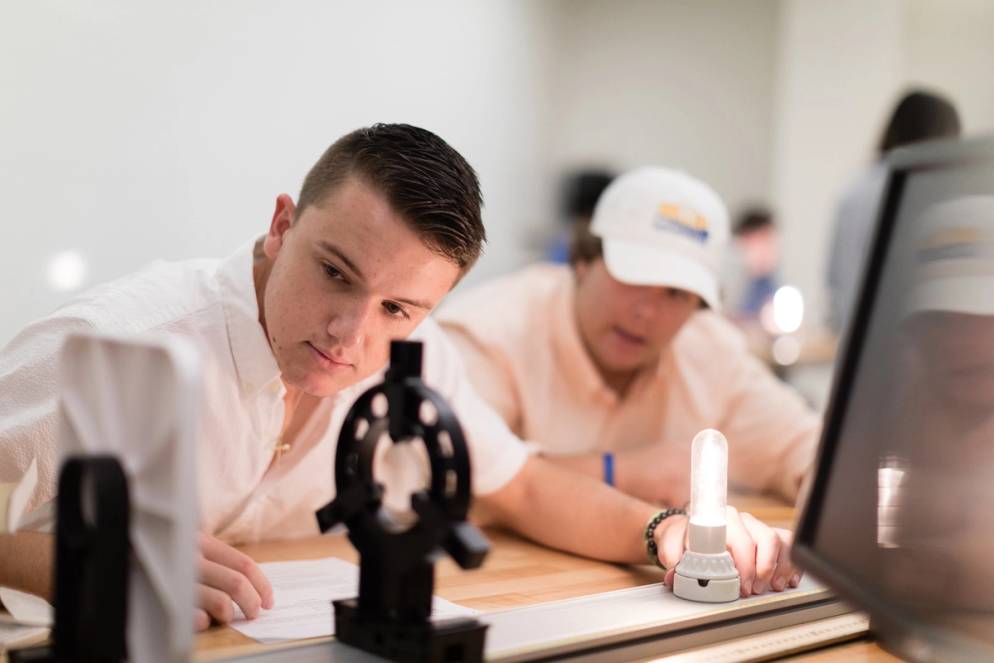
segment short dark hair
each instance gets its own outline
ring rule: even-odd
[[[589,263],[603,256],[603,244],[601,238],[591,233],[591,220],[578,220],[572,227],[569,249],[569,262],[573,267],[578,263]]]
[[[606,170],[579,170],[564,176],[562,187],[562,208],[564,217],[571,221],[588,219],[592,217],[597,202],[603,192],[615,177],[613,173]]]
[[[894,110],[880,142],[879,151],[881,155],[897,147],[927,140],[958,136],[961,130],[960,121],[954,105],[943,96],[922,90],[914,90],[905,94]]]
[[[733,235],[737,237],[765,228],[775,226],[773,214],[768,208],[757,206],[753,206],[745,209],[739,216],[733,231]]]
[[[298,197],[298,215],[310,205],[319,206],[328,195],[351,176],[358,177],[383,195],[395,212],[404,217],[429,248],[457,264],[463,274],[475,263],[482,251],[486,236],[481,217],[482,194],[476,173],[460,154],[437,135],[424,129],[405,124],[375,124],[354,131],[338,139],[324,153],[307,174]]]

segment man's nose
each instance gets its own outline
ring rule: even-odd
[[[633,312],[640,318],[651,318],[657,314],[661,298],[659,294],[660,288],[649,286],[633,286],[632,298],[631,303]]]
[[[364,331],[371,314],[373,306],[371,302],[361,301],[337,310],[333,315],[328,324],[327,331],[336,344],[346,347],[352,347],[360,344],[365,336]]]

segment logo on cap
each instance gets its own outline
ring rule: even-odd
[[[706,243],[709,236],[709,223],[706,217],[684,206],[668,203],[663,203],[658,207],[656,217],[653,221],[653,227],[658,230],[673,232],[690,238],[701,243]]]
[[[935,231],[922,242],[917,251],[919,260],[924,263],[942,260],[989,257],[994,254],[994,241],[976,228],[948,228]]]

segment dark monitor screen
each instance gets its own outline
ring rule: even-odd
[[[812,488],[799,528],[795,553],[798,562],[838,592],[870,613],[872,626],[886,646],[916,660],[994,660],[994,139],[919,146],[896,154],[889,161],[889,179],[872,248],[866,264],[859,306],[837,368]]]

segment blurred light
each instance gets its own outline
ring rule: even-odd
[[[86,262],[79,252],[72,250],[67,250],[56,254],[49,260],[46,271],[48,284],[56,292],[68,292],[78,289],[84,282],[87,272]]]
[[[889,455],[882,459],[878,472],[877,545],[882,548],[899,548],[898,527],[900,513],[902,505],[902,494],[909,467],[907,461],[895,455]]]
[[[774,361],[781,366],[788,366],[794,364],[799,359],[801,351],[801,344],[797,339],[791,336],[780,336],[773,342],[771,350]]]
[[[804,303],[802,293],[794,286],[782,286],[775,293],[773,299],[773,313],[774,323],[780,333],[790,334],[798,330],[801,326],[804,314]]]

